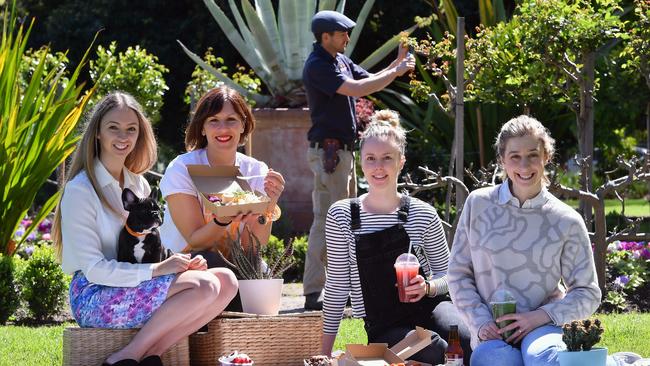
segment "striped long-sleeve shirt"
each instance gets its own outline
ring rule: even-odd
[[[323,312],[324,316],[324,334],[333,335],[337,333],[348,295],[351,297],[354,318],[362,318],[366,316],[357,266],[354,234],[366,234],[376,232],[398,224],[397,211],[389,214],[372,214],[360,209],[361,229],[353,233],[350,224],[350,200],[341,200],[332,205],[329,210],[326,223],[327,257],[327,277],[325,288]],[[408,219],[404,226],[413,246],[413,252],[418,258],[426,277],[433,279],[432,286],[437,296],[448,293],[446,274],[449,258],[449,251],[440,219],[432,206],[415,198],[411,198]]]

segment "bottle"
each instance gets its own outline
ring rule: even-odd
[[[447,366],[463,366],[463,360],[464,356],[463,351],[460,344],[460,340],[458,328],[458,325],[451,325],[450,327],[448,345],[447,350],[445,354],[446,363],[444,364]]]

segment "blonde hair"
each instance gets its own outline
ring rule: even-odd
[[[503,166],[503,161],[507,143],[509,139],[515,137],[532,136],[536,138],[541,142],[543,150],[543,155],[547,162],[551,161],[555,153],[555,141],[550,135],[549,130],[545,127],[535,118],[525,115],[521,115],[510,120],[503,125],[495,141],[494,147],[498,155],[498,159],[501,170],[501,176],[502,180],[506,179],[507,175]],[[549,182],[546,172],[542,178],[543,184],[547,185]]]
[[[135,112],[139,123],[139,134],[133,150],[127,157],[124,164],[127,169],[136,174],[140,174],[150,169],[157,160],[157,145],[151,124],[144,114],[142,107],[133,96],[123,92],[116,91],[105,96],[95,105],[88,118],[81,138],[74,153],[65,179],[66,183],[76,177],[80,172],[85,171],[92,185],[95,192],[104,206],[118,214],[118,210],[110,205],[99,187],[94,167],[94,159],[100,156],[99,142],[97,138],[102,120],[105,115],[115,108],[126,107]],[[58,257],[61,258],[62,248],[61,218],[60,205],[63,195],[61,195],[55,214],[52,231],[54,243]]]
[[[406,130],[401,127],[399,114],[395,111],[386,109],[374,112],[366,129],[362,134],[360,138],[360,151],[363,147],[366,140],[370,138],[379,138],[390,139],[396,143],[399,149],[401,156],[405,156],[406,140]]]

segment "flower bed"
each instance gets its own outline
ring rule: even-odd
[[[609,312],[630,311],[634,310],[646,312],[650,311],[650,243],[642,242],[629,242],[617,241],[610,244],[607,249],[607,295],[601,306],[601,311]]]

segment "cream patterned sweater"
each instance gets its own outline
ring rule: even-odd
[[[547,313],[555,325],[591,316],[601,301],[601,292],[598,286],[590,240],[583,220],[577,212],[544,189],[535,197],[526,201],[520,207],[518,199],[511,195],[507,182],[497,186],[475,190],[469,196],[463,210],[454,239],[448,273],[449,290],[453,301],[471,331],[473,349],[479,344],[478,332],[483,325],[493,320],[489,304],[492,294],[500,288],[508,289],[517,300],[517,312],[521,313],[541,309]]]

